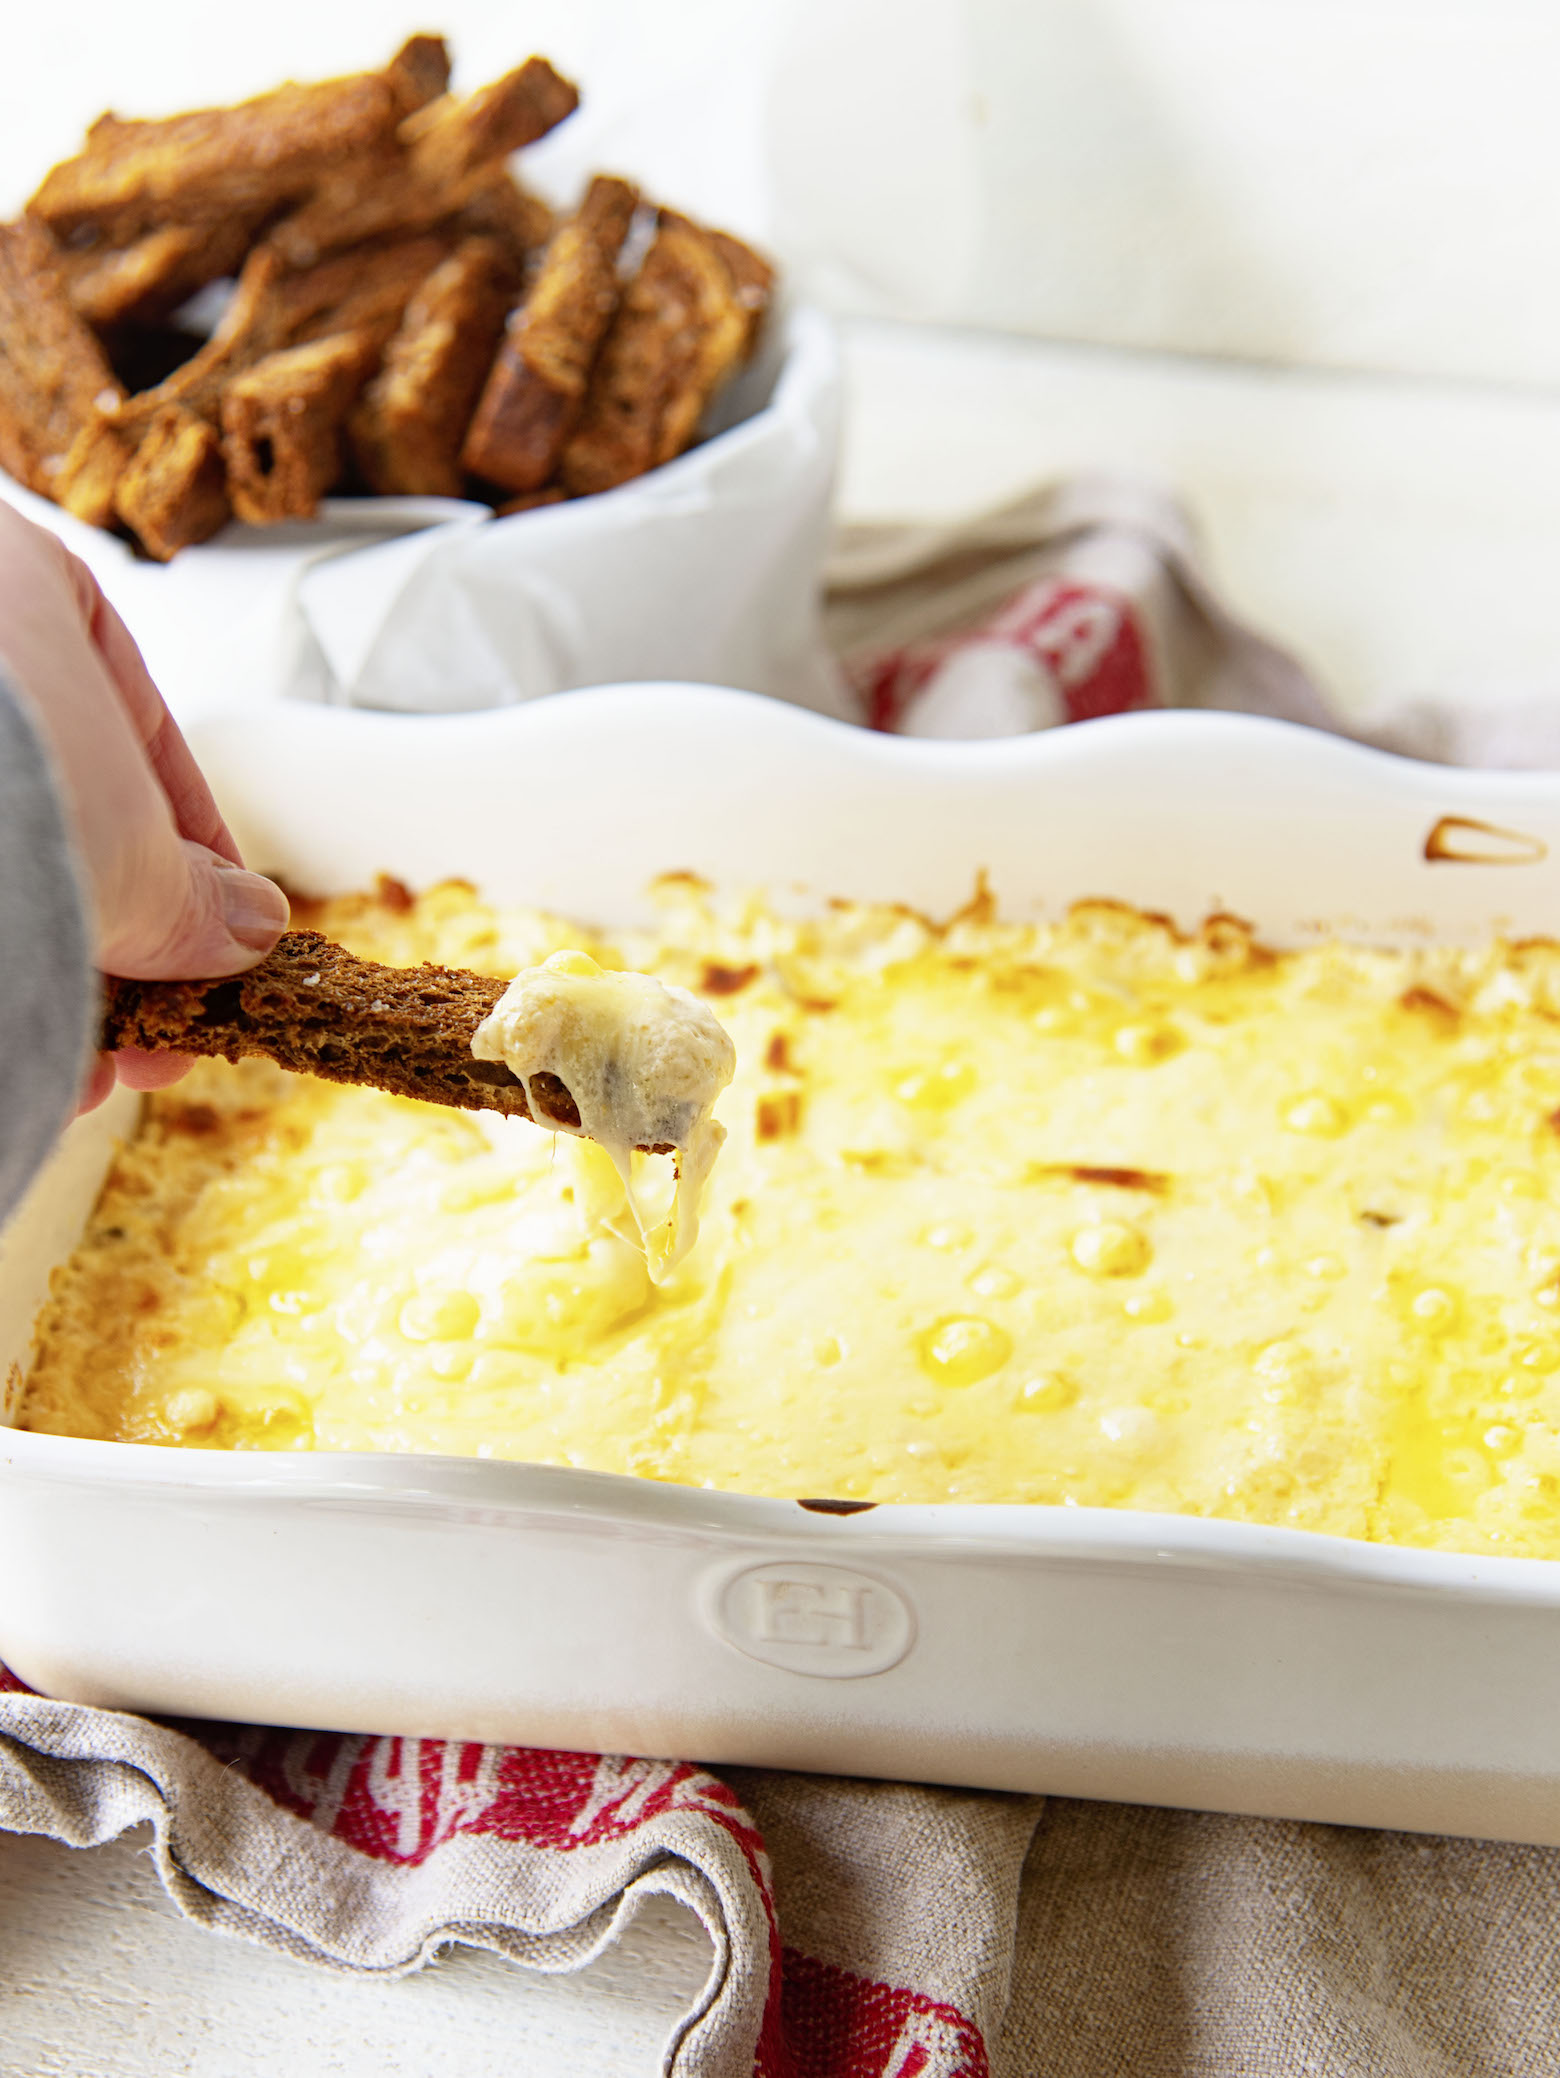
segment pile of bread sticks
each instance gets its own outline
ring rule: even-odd
[[[444,39],[418,34],[380,71],[278,89],[238,106],[143,122],[101,116],[78,155],[52,168],[18,222],[0,225],[0,467],[86,522],[125,531],[156,560],[211,537],[231,516],[255,525],[310,518],[329,492],[480,496],[502,513],[611,488],[671,459],[692,442],[714,393],[751,356],[774,286],[771,265],[739,240],[647,203],[629,181],[598,175],[575,213],[562,221],[514,179],[509,157],[573,113],[577,90],[539,56],[473,94],[451,95]],[[205,340],[175,318],[207,285],[237,276],[226,310]]]

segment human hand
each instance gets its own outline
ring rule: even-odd
[[[207,978],[244,972],[272,947],[289,920],[287,899],[271,881],[243,869],[240,854],[127,629],[86,567],[58,539],[0,502],[0,657],[53,752],[74,830],[85,889],[94,910],[98,964],[104,972],[140,979]],[[103,1100],[116,1079],[143,1090],[176,1081],[190,1063],[182,1056],[127,1051],[100,1055],[83,1098],[83,1109]]]

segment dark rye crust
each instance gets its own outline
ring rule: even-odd
[[[360,958],[318,932],[292,929],[259,964],[240,976],[212,981],[136,981],[105,976],[101,1045],[107,1052],[128,1048],[221,1057],[234,1062],[247,1055],[267,1057],[286,1069],[341,1083],[372,1086],[406,1097],[474,1110],[489,1109],[554,1127],[579,1129],[580,1115],[564,1083],[546,1072],[530,1078],[539,1117],[527,1100],[526,1090],[505,1065],[472,1059],[470,1041],[508,986],[500,979],[426,963],[414,968],[394,968]]]

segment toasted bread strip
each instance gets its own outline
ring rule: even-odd
[[[107,528],[114,520],[118,487],[132,454],[128,445],[100,415],[95,414],[75,438],[55,478],[53,494],[62,507],[87,524]]]
[[[309,266],[323,254],[392,232],[404,234],[445,222],[490,184],[505,157],[545,134],[578,106],[578,91],[542,58],[533,57],[517,70],[466,97],[445,96],[418,111],[401,126],[396,148],[339,167],[295,210],[276,225],[270,236],[278,251],[294,266]]]
[[[176,404],[216,424],[225,385],[272,353],[338,332],[370,332],[381,347],[398,326],[408,300],[448,252],[448,240],[431,236],[391,242],[340,255],[311,269],[293,270],[269,246],[256,247],[244,265],[235,294],[221,324],[198,353],[155,388],[131,398],[114,414],[116,424],[133,440],[165,405]]]
[[[75,310],[91,325],[100,326],[154,321],[173,310],[201,287],[234,271],[249,248],[259,220],[251,216],[235,216],[213,222],[168,224],[152,230],[125,247],[96,246],[62,253],[62,266]]]
[[[525,1087],[501,1064],[472,1059],[470,1041],[508,986],[502,980],[429,964],[407,969],[387,967],[357,957],[316,931],[286,932],[271,953],[244,975],[219,981],[145,982],[106,978],[102,1047],[175,1051],[237,1060],[247,1055],[265,1056],[289,1069],[340,1083],[375,1086],[400,1095],[472,1110],[493,1109],[549,1127],[580,1128],[579,1112],[562,1081],[546,1073],[530,1078],[541,1116],[532,1113]],[[647,1152],[672,1152],[660,1144]]]
[[[638,204],[638,189],[612,176],[595,177],[578,212],[554,235],[528,298],[511,320],[504,343],[485,385],[465,443],[464,462],[470,472],[507,491],[525,494],[549,482],[580,412],[592,364],[618,303],[617,261]]]
[[[776,274],[773,264],[753,248],[726,232],[710,229],[706,234],[728,267],[740,303],[748,315],[748,335],[744,355],[750,355],[757,342],[772,296]]]
[[[263,215],[307,192],[333,167],[384,146],[426,92],[438,88],[437,40],[419,37],[403,48],[385,70],[304,85],[289,83],[236,107],[193,111],[157,121],[126,121],[108,113],[92,125],[84,152],[53,167],[27,207],[65,241],[92,234],[111,247],[125,247],[162,223]]]
[[[182,548],[209,539],[231,516],[218,435],[206,420],[176,404],[167,404],[155,414],[116,482],[114,510],[155,560],[167,561]]]
[[[228,384],[221,401],[222,453],[233,510],[240,521],[260,525],[311,517],[342,471],[342,432],[347,417],[378,357],[379,341],[371,330],[333,334],[271,355]]]
[[[541,56],[531,56],[519,67],[465,97],[450,97],[424,106],[402,124],[399,134],[417,171],[427,180],[453,184],[538,140],[578,108],[578,89]]]
[[[458,496],[462,488],[460,448],[517,282],[502,248],[492,239],[469,238],[429,276],[409,305],[401,325],[387,347],[382,367],[359,401],[349,426],[354,451],[365,480],[377,493]]]
[[[71,307],[52,238],[39,224],[25,220],[0,227],[0,463],[15,479],[39,494],[54,497],[57,479],[78,436],[94,421],[99,407],[115,404],[124,395],[97,340]]]
[[[384,74],[404,118],[445,94],[449,85],[452,60],[444,37],[418,32],[409,37],[385,67]]]
[[[661,211],[657,234],[602,346],[577,428],[564,447],[559,472],[564,488],[576,495],[609,489],[675,457],[691,442],[712,395],[748,352],[755,333],[751,283],[739,283],[720,247],[703,228],[672,212]]]

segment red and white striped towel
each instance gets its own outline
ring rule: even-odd
[[[1146,707],[1200,707],[1254,713],[1348,734],[1377,747],[1446,763],[1492,767],[1560,767],[1560,655],[1555,698],[1467,702],[1384,689],[1366,720],[1347,723],[1294,657],[1233,617],[1209,585],[1188,516],[1168,493],[1140,481],[1098,477],[1067,480],[970,520],[939,526],[854,526],[843,529],[830,562],[826,630],[865,720],[873,727],[915,736],[968,739],[1016,734]]]
[[[1336,728],[1336,719],[1295,660],[1230,617],[1202,579],[1192,528],[1175,500],[1148,484],[1103,477],[1069,480],[972,520],[944,526],[853,526],[842,531],[830,564],[827,631],[870,726],[911,735],[963,739],[1014,734],[1146,707],[1221,707]]]

